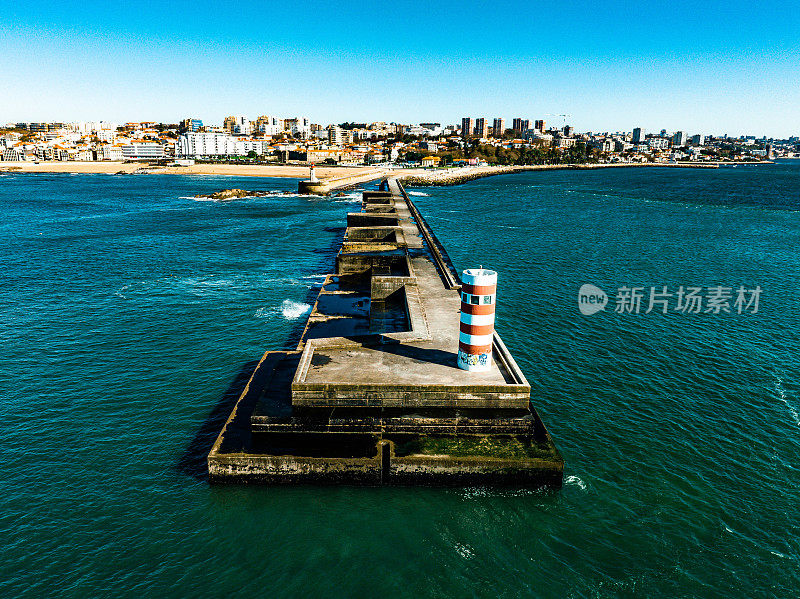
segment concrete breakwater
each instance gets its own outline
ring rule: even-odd
[[[494,358],[487,372],[468,372],[457,367],[460,330],[461,283],[446,251],[397,180],[385,180],[380,191],[364,191],[361,211],[347,214],[347,227],[332,275],[327,274],[296,349],[289,351],[266,351],[207,457],[211,482],[363,484],[374,485],[411,484],[435,485],[496,484],[561,487],[564,461],[530,399],[530,385],[496,331],[491,340]]]
[[[303,180],[298,183],[298,193],[317,195],[329,195],[332,191],[343,189],[380,178],[386,175],[386,171],[382,169],[372,169],[364,172],[355,174],[338,177],[333,177],[316,180]]]
[[[414,187],[456,185],[487,177],[526,171],[555,170],[591,170],[611,168],[645,168],[649,167],[664,168],[670,168],[715,169],[720,167],[718,163],[615,163],[611,164],[576,164],[554,165],[502,166],[476,167],[465,167],[443,170],[432,170],[426,173],[415,172],[406,175],[400,174],[395,176],[406,185]]]

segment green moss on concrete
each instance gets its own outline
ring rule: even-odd
[[[558,454],[553,445],[548,443],[537,444],[528,440],[515,437],[495,436],[444,436],[433,435],[417,437],[413,440],[397,445],[397,456],[417,455],[441,455],[455,457],[483,457],[501,459],[558,459]]]

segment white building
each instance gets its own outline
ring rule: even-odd
[[[431,130],[421,126],[415,125],[409,125],[404,132],[406,135],[417,136],[428,136],[432,134]]]
[[[179,136],[177,146],[177,151],[181,156],[188,157],[231,155],[235,153],[235,146],[236,140],[231,135],[220,133],[184,133]]]
[[[117,145],[106,144],[102,146],[101,152],[102,152],[101,159],[103,160],[120,161],[124,159],[123,152],[123,146]]]
[[[133,143],[122,146],[122,153],[123,159],[159,159],[164,158],[164,148],[162,145],[155,143]]]
[[[78,147],[75,154],[74,159],[77,161],[94,161],[94,154],[90,147]]]
[[[342,146],[353,142],[353,134],[351,130],[343,129],[337,125],[330,125],[327,129],[327,140],[329,144],[336,146]]]
[[[187,133],[179,135],[176,147],[177,154],[184,157],[226,156],[245,155],[252,151],[260,155],[265,153],[269,147],[267,143],[257,140],[240,139],[223,133]]]
[[[310,120],[305,117],[297,117],[293,119],[289,119],[285,121],[286,127],[294,137],[299,138],[306,139],[310,136],[311,132]]]
[[[549,144],[553,142],[553,135],[548,133],[542,133],[535,129],[528,129],[525,133],[526,139],[533,139],[540,140]]]
[[[601,139],[597,139],[592,141],[591,145],[601,152],[613,152],[615,147],[614,139],[608,138],[603,138]]]
[[[100,142],[109,143],[113,143],[115,139],[116,135],[116,130],[102,129],[95,132],[95,136],[96,135]]]
[[[2,159],[4,162],[13,161],[19,161],[23,160],[24,155],[22,151],[14,148],[6,148],[2,154]]]
[[[256,121],[257,127],[257,131],[265,135],[273,136],[277,135],[283,131],[284,127],[282,119],[278,119],[277,117],[263,116]]]
[[[647,140],[647,144],[650,149],[665,149],[669,147],[669,140],[665,138],[659,137],[653,137],[648,139]]]
[[[566,149],[572,147],[577,143],[577,139],[568,137],[560,137],[560,136],[553,139],[552,143],[553,147],[561,149]]]
[[[251,135],[251,128],[250,121],[244,116],[237,116],[233,125],[232,132],[237,135]]]
[[[264,154],[268,145],[267,143],[257,140],[242,140],[240,139],[235,141],[234,151],[234,155],[238,155],[242,156],[247,155],[250,151],[254,152],[258,155]]]
[[[331,125],[328,127],[327,134],[328,142],[333,145],[341,146],[343,142],[342,130],[339,126],[335,125]]]

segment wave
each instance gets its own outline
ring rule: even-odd
[[[430,194],[422,192],[416,191],[408,191],[407,189],[407,194],[410,196],[427,197],[431,196],[430,195]]]
[[[294,320],[311,311],[312,306],[306,303],[296,302],[288,299],[283,301],[281,308],[281,312],[284,318],[288,320]]]
[[[350,193],[343,196],[338,196],[334,203],[362,203],[362,197],[360,193]]]
[[[473,549],[467,545],[459,543],[455,543],[454,546],[455,551],[464,559],[470,559],[474,557],[475,553]]]
[[[532,488],[506,489],[494,487],[467,487],[458,492],[462,499],[468,500],[481,498],[502,497],[511,497],[538,496],[548,493],[546,488]]]
[[[114,292],[115,296],[127,299],[134,297],[161,296],[166,294],[201,297],[209,297],[226,296],[235,290],[258,288],[263,287],[265,283],[278,282],[285,285],[311,287],[308,283],[297,279],[277,278],[273,279],[265,278],[258,274],[242,275],[233,274],[228,276],[210,275],[181,277],[177,276],[167,276],[154,279],[133,281],[122,286]]]
[[[270,318],[276,316],[280,316],[287,320],[292,321],[297,319],[311,311],[312,306],[306,303],[298,302],[289,299],[285,299],[279,307],[263,307],[258,309],[253,315],[257,318]]]
[[[319,199],[320,196],[313,195],[309,194],[304,194],[293,192],[270,192],[268,195],[259,197],[264,197],[291,198],[308,198]]]
[[[566,476],[565,484],[577,486],[579,488],[584,491],[588,488],[586,484],[580,477],[574,475]]]
[[[800,411],[797,406],[793,405],[789,402],[785,388],[783,386],[783,381],[781,377],[776,375],[775,388],[778,398],[785,406],[797,426],[800,426]]]
[[[315,274],[313,275],[309,275],[302,277],[303,280],[308,281],[306,284],[309,288],[321,288],[324,284],[327,274]]]

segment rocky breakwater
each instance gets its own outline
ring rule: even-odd
[[[490,167],[470,167],[431,171],[426,173],[411,173],[407,175],[398,175],[397,179],[402,181],[403,184],[414,187],[423,186],[442,186],[455,185],[486,177],[510,173],[518,172],[522,170],[528,170],[524,167],[516,166],[499,167],[501,166],[492,166]]]
[[[395,177],[405,185],[412,187],[457,185],[481,178],[525,171],[554,170],[592,170],[610,168],[647,168],[651,167],[668,168],[718,168],[721,163],[700,163],[694,162],[672,163],[668,162],[656,163],[612,163],[533,165],[513,166],[460,167],[445,169],[433,170],[426,172],[413,171],[407,174],[399,174]]]

